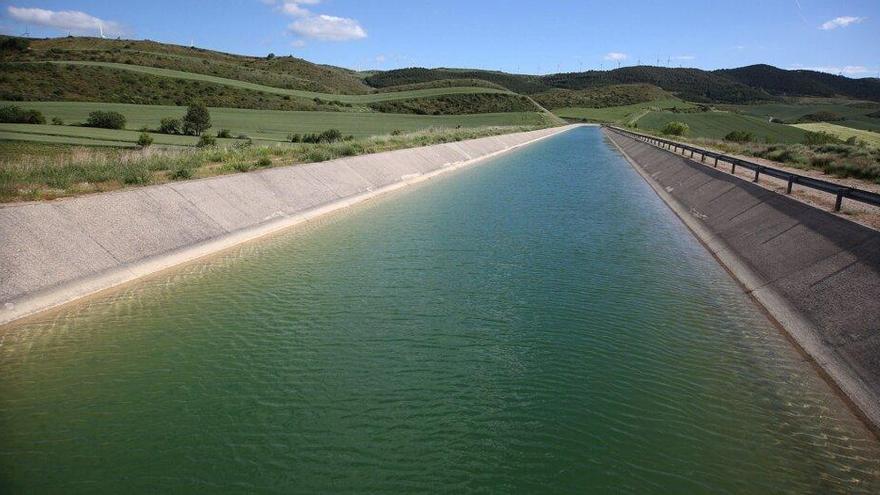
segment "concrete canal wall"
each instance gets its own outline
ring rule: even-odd
[[[0,325],[119,284],[185,262],[386,192],[563,132],[574,126],[568,126],[328,161],[190,181],[179,182],[54,201],[0,207]]]
[[[863,414],[876,431],[880,430],[880,233],[723,172],[631,138],[605,130],[606,134],[654,189],[725,266],[738,278],[745,288],[816,362]]]

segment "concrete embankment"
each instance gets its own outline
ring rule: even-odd
[[[861,412],[876,431],[880,430],[880,233],[713,168],[606,129],[605,133],[654,189],[713,253],[740,281],[746,289],[814,360]]]
[[[134,279],[221,250],[365,199],[563,132],[574,126],[567,126],[396,151],[205,179],[172,183],[110,193],[38,203],[4,206],[0,211],[0,325]]]

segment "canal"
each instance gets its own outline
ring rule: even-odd
[[[877,493],[880,489],[880,445],[829,387],[595,128],[579,128],[481,164],[419,184],[299,227],[0,330],[0,493],[314,493],[318,492],[723,493]]]

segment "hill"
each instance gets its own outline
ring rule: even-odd
[[[780,96],[798,96],[829,97],[842,96],[847,98],[880,101],[880,79],[872,78],[854,79],[826,73],[807,70],[784,70],[768,65],[760,64],[740,68],[719,70],[714,73],[748,86],[762,89],[771,95]]]
[[[604,108],[638,104],[651,101],[671,98],[670,94],[658,87],[646,84],[632,84],[630,85],[617,85],[596,87],[583,90],[575,90],[557,89],[533,95],[533,99],[546,108],[552,109],[572,107],[595,108]]]

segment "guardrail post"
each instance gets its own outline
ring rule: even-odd
[[[786,190],[786,194],[791,194],[794,180],[794,176],[789,176]]]
[[[834,210],[835,212],[839,212],[841,209],[843,197],[845,191],[844,189],[840,189],[837,193]]]
[[[690,151],[690,158],[693,158],[694,156],[694,151],[692,148]]]
[[[718,157],[716,156],[714,160],[714,168],[717,168],[718,166]]]
[[[705,153],[702,153],[701,156],[701,162],[702,164],[705,160],[705,156],[706,157]]]
[[[755,170],[755,175],[753,179],[753,182],[758,182],[759,179],[760,167],[756,167]]]
[[[735,174],[736,164],[735,162],[731,162],[732,167],[731,168],[731,174]]]

